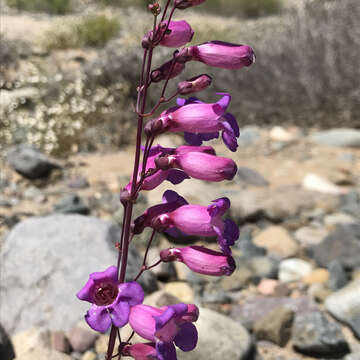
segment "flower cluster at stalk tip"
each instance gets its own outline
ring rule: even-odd
[[[226,147],[234,153],[237,149],[237,139],[240,135],[239,127],[235,116],[228,111],[232,99],[229,93],[218,93],[216,102],[206,103],[195,97],[177,98],[176,103],[156,115],[154,114],[164,103],[168,103],[179,95],[184,96],[203,91],[211,85],[213,78],[207,74],[201,74],[179,82],[175,93],[166,96],[168,81],[179,76],[191,61],[201,62],[209,66],[227,69],[240,69],[251,65],[255,59],[254,52],[250,46],[232,44],[216,40],[197,45],[185,46],[193,39],[194,31],[186,20],[172,20],[173,12],[200,5],[207,0],[166,0],[164,10],[154,0],[147,8],[154,17],[154,26],[144,36],[141,43],[144,53],[136,105],[138,121],[133,175],[128,183],[121,191],[120,200],[124,207],[124,217],[121,237],[118,244],[118,265],[109,267],[104,271],[91,274],[87,283],[77,294],[79,299],[92,303],[84,318],[90,327],[99,332],[111,331],[106,360],[116,357],[128,356],[138,360],[176,360],[176,347],[186,352],[195,349],[199,335],[194,324],[199,316],[199,310],[195,305],[182,303],[157,308],[143,304],[144,291],[137,281],[143,272],[162,263],[177,261],[182,263],[192,271],[200,274],[212,276],[229,276],[236,270],[231,248],[239,236],[239,228],[235,222],[225,216],[231,205],[230,199],[223,197],[217,198],[209,204],[190,204],[177,192],[170,190],[164,192],[162,202],[148,208],[138,218],[132,219],[132,209],[140,192],[153,190],[166,180],[176,185],[187,179],[194,179],[215,182],[233,179],[237,171],[237,164],[230,158],[218,156],[213,147],[203,145],[203,141],[209,141],[221,137]],[[216,237],[218,245],[217,251],[198,245],[161,249],[157,263],[147,265],[147,255],[156,233],[165,233],[171,238],[196,236],[202,238]],[[146,227],[152,230],[139,273],[129,282],[125,282],[126,269],[130,241],[134,242]],[[186,144],[172,148],[154,144],[156,136],[165,133],[183,133]],[[171,58],[156,68],[152,68],[152,54],[157,45],[176,49]],[[148,91],[156,83],[163,86],[159,99],[153,108],[145,113]],[[131,337],[123,340],[120,329],[127,324],[143,339],[144,343],[131,343]],[[118,354],[113,355],[117,339],[119,339]],[[144,125],[144,118],[150,118]]]

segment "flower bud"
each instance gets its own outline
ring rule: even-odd
[[[205,89],[209,86],[211,85],[212,79],[211,77],[205,74],[204,74],[197,76],[185,81],[180,82],[178,85],[178,90],[179,94],[184,95],[201,91]]]
[[[215,276],[220,276],[224,275],[229,276],[232,274],[236,267],[234,259],[230,255],[226,255],[220,252],[214,251],[201,246],[188,246],[190,247],[178,248],[173,248],[162,250],[160,253],[160,258],[165,262],[174,261],[176,260],[181,262],[188,266],[194,272],[206,275]]]
[[[210,41],[197,46],[191,47],[192,60],[200,61],[210,66],[227,69],[239,69],[243,67],[249,66],[255,61],[255,55],[253,49],[246,45],[239,45],[218,41]]]
[[[128,202],[129,202],[131,198],[128,190],[129,189],[123,188],[120,193],[120,200],[123,205],[124,205]]]
[[[187,43],[191,41],[194,34],[194,32],[189,24],[184,20],[178,21],[170,21],[168,28],[165,33],[161,41],[160,40],[160,45],[168,47],[177,48],[183,46]]]
[[[148,9],[154,16],[158,16],[161,12],[161,8],[159,4],[160,3],[153,3],[155,4],[150,4],[148,5]]]
[[[155,343],[137,343],[135,344],[125,345],[122,351],[122,355],[124,356],[128,356],[133,358],[136,360],[145,360],[156,359],[157,357],[157,353],[155,347]]]
[[[164,131],[164,127],[162,121],[159,119],[153,119],[149,121],[148,121],[144,128],[144,132],[147,137],[155,136],[159,135]]]
[[[192,60],[193,55],[192,52],[193,47],[187,47],[189,48],[184,48],[180,50],[179,51],[176,55],[176,61],[180,63],[184,63],[189,61]]]
[[[184,70],[185,66],[185,64],[176,61],[172,66],[173,60],[170,60],[164,64],[160,67],[156,69],[151,72],[151,81],[155,83],[159,82],[163,80],[166,80],[170,71],[171,71],[169,78],[169,79],[173,78],[177,76]]]
[[[199,5],[206,1],[207,0],[175,0],[175,7],[178,9],[182,10],[190,7]]]
[[[155,164],[157,168],[163,170],[167,170],[171,168],[172,166],[172,162],[173,162],[171,157],[167,156],[160,156],[155,159]]]

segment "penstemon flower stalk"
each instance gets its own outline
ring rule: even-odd
[[[159,3],[154,0],[147,8],[153,17],[153,25],[141,40],[143,55],[135,109],[137,116],[137,128],[133,172],[130,182],[121,190],[120,200],[124,208],[122,233],[118,245],[118,260],[116,266],[110,266],[105,271],[92,273],[84,287],[77,293],[77,297],[92,304],[84,319],[93,330],[104,332],[111,328],[106,359],[129,357],[139,360],[153,359],[164,360],[176,360],[175,345],[183,351],[191,351],[196,347],[198,335],[194,324],[199,316],[199,311],[195,304],[177,304],[159,308],[143,305],[144,293],[138,281],[143,272],[163,262],[180,261],[193,272],[213,276],[231,276],[236,266],[230,249],[239,236],[238,226],[231,220],[222,218],[230,207],[230,200],[225,197],[214,200],[210,205],[188,204],[186,200],[174,191],[167,190],[163,196],[162,203],[148,208],[139,218],[132,219],[133,207],[140,192],[153,190],[165,180],[177,184],[188,178],[217,182],[233,179],[238,167],[232,159],[218,156],[212,146],[202,146],[202,142],[218,138],[220,133],[225,144],[231,151],[236,151],[239,128],[235,117],[226,111],[232,98],[229,93],[220,93],[221,98],[216,103],[205,103],[194,97],[177,99],[176,104],[156,115],[156,111],[164,104],[169,103],[179,95],[189,95],[204,90],[212,84],[212,78],[204,73],[178,83],[177,91],[169,96],[165,95],[169,81],[180,75],[189,61],[200,61],[209,66],[230,69],[239,69],[252,64],[255,58],[253,50],[248,46],[215,41],[183,48],[192,39],[194,31],[185,20],[176,21],[172,19],[175,12],[199,5],[207,0],[166,0],[163,11]],[[158,261],[152,265],[147,265],[147,255],[156,232],[166,232],[172,236],[192,235],[217,237],[219,252],[200,246],[162,249]],[[131,282],[125,282],[129,245],[147,227],[153,228],[139,273]],[[189,144],[173,148],[164,148],[159,144],[154,146],[155,137],[166,132],[183,132],[185,141]],[[152,69],[153,53],[158,46],[177,48],[170,59],[158,68]],[[133,344],[130,339],[122,339],[120,329],[128,323],[137,334],[144,338],[144,343]],[[153,84],[162,84],[161,94],[153,109],[147,109],[147,96]],[[119,338],[118,352],[114,355],[115,344]],[[145,125],[144,118],[150,118]]]

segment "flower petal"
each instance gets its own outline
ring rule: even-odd
[[[166,180],[167,180],[173,184],[176,185],[182,182],[183,180],[191,178],[183,171],[178,169],[171,169],[168,173]]]
[[[102,333],[104,333],[107,331],[111,324],[111,318],[106,307],[98,306],[94,304],[93,304],[89,310],[87,312],[85,316],[85,319],[88,324],[93,330],[98,331]]]
[[[124,301],[120,301],[116,304],[113,304],[110,306],[108,308],[111,318],[112,322],[115,326],[120,328],[126,325],[129,319],[130,307],[129,303]]]
[[[174,339],[175,344],[183,351],[186,352],[193,350],[196,346],[197,345],[198,335],[197,330],[194,324],[190,323],[186,323],[181,326],[180,330]]]
[[[131,306],[137,305],[142,303],[144,298],[144,293],[142,288],[141,285],[134,281],[131,282],[123,283],[118,286],[119,291],[119,295],[118,296],[119,302],[126,302]]]
[[[157,349],[158,360],[177,360],[176,352],[174,344],[171,342],[165,342],[160,341],[156,342],[156,351]]]

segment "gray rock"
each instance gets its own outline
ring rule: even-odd
[[[325,302],[325,307],[333,316],[339,320],[344,322],[349,325],[352,329],[355,335],[360,339],[360,279],[357,279],[348,284],[347,286],[329,296]]]
[[[111,223],[99,220],[95,218],[78,215],[52,215],[47,217],[31,218],[20,223],[6,237],[0,253],[1,272],[0,295],[1,311],[5,313],[4,324],[10,333],[34,326],[44,326],[54,330],[60,329],[67,330],[81,320],[89,307],[88,303],[78,300],[75,295],[84,285],[88,279],[89,274],[95,271],[102,271],[117,262],[117,252],[114,245],[120,238],[120,229]],[[129,275],[133,276],[138,271],[141,258],[135,249],[131,248],[128,265]],[[146,292],[157,283],[151,271],[146,271],[139,280]]]
[[[304,297],[295,298],[295,299],[288,297],[273,297],[269,298],[257,297],[247,301],[243,304],[237,305],[233,305],[231,312],[231,317],[245,326],[251,329],[254,323],[254,322],[268,314],[276,308],[280,307],[284,307],[291,310],[295,313],[304,313],[317,310],[317,305],[310,298]]]
[[[296,315],[293,327],[293,345],[295,350],[306,355],[317,357],[322,357],[341,358],[350,352],[349,346],[342,333],[340,326],[334,322],[329,320],[320,312],[313,312],[309,313]]]
[[[238,145],[241,147],[247,147],[256,143],[260,139],[260,135],[259,128],[254,126],[246,126],[240,130],[240,136],[238,139]]]
[[[318,264],[322,267],[327,267],[331,261],[337,259],[341,265],[347,269],[351,269],[360,265],[360,223],[358,224],[340,224],[336,227],[335,231],[329,234],[320,244],[310,248],[310,252]]]
[[[200,315],[199,319],[195,324],[199,333],[198,343],[195,349],[189,352],[178,351],[178,358],[184,360],[208,360],[212,359],[233,360],[243,360],[248,359],[252,344],[251,338],[246,329],[234,321],[230,318],[211,310],[204,308],[200,308]]]
[[[9,166],[22,175],[27,178],[31,179],[35,179],[47,177],[51,172],[54,168],[59,168],[59,165],[50,160],[50,159],[39,151],[34,147],[30,145],[26,144],[22,144],[13,147],[9,149],[6,155],[7,162]]]
[[[51,347],[52,349],[60,352],[69,354],[71,351],[71,347],[68,339],[66,336],[64,331],[58,330],[59,331],[55,331],[51,332],[50,337]]]
[[[54,211],[55,213],[64,214],[78,214],[85,215],[89,214],[90,210],[89,208],[81,197],[75,194],[67,194],[60,198],[56,204],[54,206]]]
[[[84,326],[76,326],[72,328],[68,335],[69,341],[73,350],[82,353],[86,351],[93,347],[99,335],[99,334],[88,327],[85,328]]]
[[[301,259],[295,258],[289,258],[291,259],[286,259],[281,262],[279,266],[279,280],[283,282],[287,282],[298,281],[304,277],[310,274],[314,267],[308,262]]]
[[[262,256],[266,255],[266,249],[262,247],[260,247],[254,244],[252,240],[252,228],[249,226],[245,226],[240,229],[240,234],[239,238],[235,243],[235,247],[239,249],[241,252],[241,256],[245,258],[253,257]]]
[[[79,176],[74,176],[67,181],[67,185],[69,188],[78,189],[82,189],[87,188],[89,187],[89,183],[87,179],[85,177]]]
[[[241,167],[239,168],[238,168],[236,180],[240,181],[240,183],[243,183],[247,185],[252,185],[261,187],[264,186],[268,186],[270,182],[266,179],[259,173],[255,170],[250,168],[245,167]]]
[[[328,285],[331,290],[336,291],[342,288],[346,285],[348,281],[348,277],[343,266],[342,267],[341,263],[336,259],[329,263],[328,269],[329,273],[329,278]]]
[[[342,211],[346,213],[351,215],[360,220],[360,193],[359,193],[355,191],[352,191],[342,196],[341,202],[342,202],[340,209]]]
[[[315,143],[322,145],[328,145],[342,147],[351,147],[360,148],[360,130],[353,129],[349,128],[334,128],[334,129],[323,131],[317,132],[310,136],[310,140]]]
[[[12,343],[11,342],[9,337],[5,331],[5,330],[0,324],[0,359],[3,360],[11,360],[15,358],[15,355]]]
[[[254,257],[249,259],[245,261],[245,263],[251,271],[253,281],[257,281],[262,278],[276,278],[278,274],[279,265],[279,261],[273,257],[267,256],[260,256]]]
[[[272,342],[280,346],[285,346],[289,339],[291,334],[291,328],[293,321],[294,314],[292,310],[282,307],[280,307],[275,309],[268,314],[261,318],[256,321],[254,325],[254,332],[256,336],[257,340],[267,340]]]

